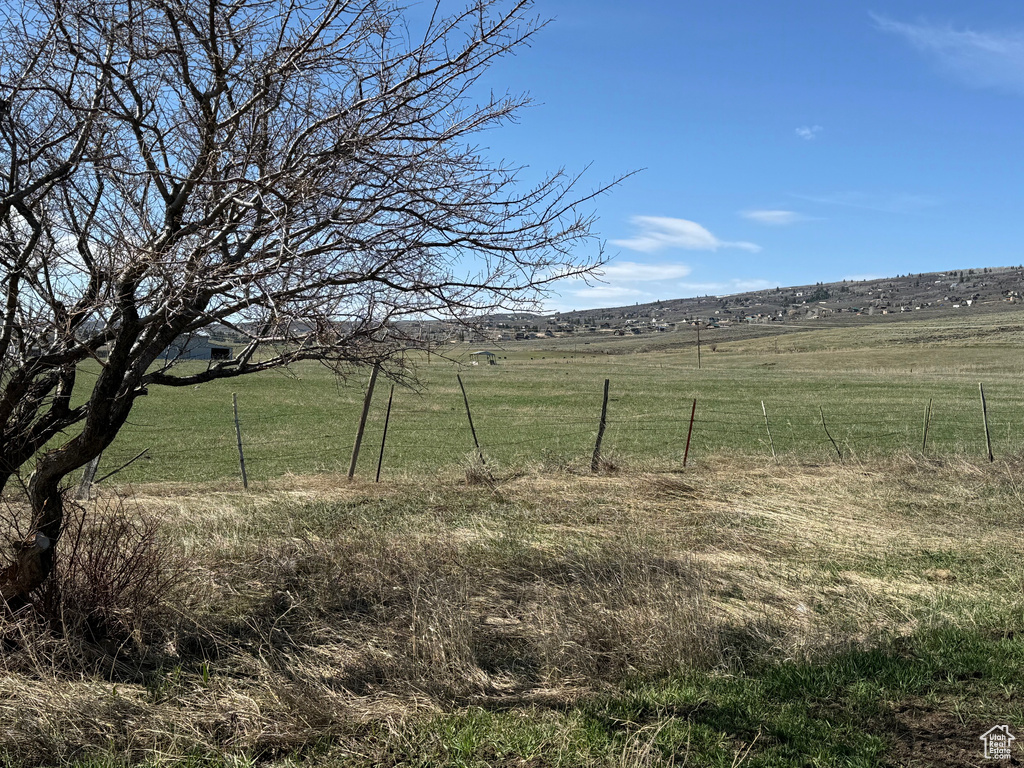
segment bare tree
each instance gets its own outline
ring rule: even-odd
[[[30,0],[0,18],[0,487],[35,461],[27,486],[33,517],[31,534],[16,544],[16,559],[0,576],[0,594],[11,609],[22,605],[49,574],[62,523],[61,480],[108,447],[139,398],[152,386],[181,387],[319,358],[343,366],[385,361],[403,344],[400,319],[408,317],[460,317],[535,300],[552,280],[592,269],[600,260],[600,248],[578,249],[592,242],[592,219],[577,208],[600,192],[576,193],[576,179],[558,172],[526,190],[517,183],[517,168],[490,162],[472,142],[480,131],[507,122],[528,102],[525,96],[488,94],[480,80],[492,62],[522,46],[542,25],[531,17],[531,0],[473,0],[461,11],[443,11],[441,1],[413,32],[401,8],[382,0]],[[228,326],[248,340],[241,352],[202,371],[177,369],[167,353],[180,339],[215,324]],[[85,377],[81,365],[92,358],[100,371]]]

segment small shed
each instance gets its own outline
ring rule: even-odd
[[[214,341],[208,336],[201,334],[177,338],[164,352],[162,356],[166,360],[203,360],[207,361],[226,360],[231,358],[232,350],[231,346]]]
[[[479,358],[486,358],[487,362],[492,365],[496,365],[496,357],[495,353],[488,351],[477,351],[472,353],[471,352],[471,356]]]

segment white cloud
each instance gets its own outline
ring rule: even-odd
[[[779,210],[764,209],[760,210],[751,210],[740,212],[743,217],[761,224],[772,226],[783,226],[806,220],[807,217],[797,212],[788,210]]]
[[[754,243],[722,241],[705,228],[695,222],[679,218],[646,216],[636,216],[631,218],[631,223],[640,230],[633,238],[610,241],[615,245],[631,250],[648,253],[670,248],[678,248],[692,250],[716,251],[721,248],[736,248],[757,253],[762,248]]]
[[[632,261],[616,260],[594,272],[593,279],[602,281],[596,284],[580,279],[567,281],[558,292],[558,299],[545,304],[563,311],[574,309],[621,306],[676,297],[670,291],[666,293],[666,287],[674,285],[673,281],[686,277],[692,272],[688,265],[676,262],[664,263],[643,263]]]
[[[809,141],[814,140],[823,129],[823,127],[819,125],[812,126],[802,126],[795,129],[796,135],[802,139]]]
[[[607,280],[644,281],[657,281],[683,278],[690,274],[691,268],[687,265],[678,263],[660,264],[645,264],[629,261],[616,261],[603,267],[598,271],[597,276]]]
[[[901,37],[915,49],[931,59],[942,69],[968,85],[981,88],[995,88],[1024,94],[1024,31],[979,32],[968,29],[958,30],[948,25],[939,25],[922,22],[915,24],[896,21],[880,15],[871,14],[880,31]]]
[[[623,306],[704,295],[724,295],[769,289],[779,286],[780,282],[763,279],[736,278],[719,282],[693,282],[679,281],[666,276],[672,274],[671,268],[677,268],[681,272],[689,272],[689,268],[682,265],[646,265],[629,262],[618,262],[616,266],[640,268],[640,277],[615,276],[611,284],[586,285],[579,281],[569,282],[543,303],[548,311],[565,311]],[[663,280],[656,280],[647,268],[662,270]]]

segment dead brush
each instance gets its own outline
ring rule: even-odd
[[[485,485],[493,487],[496,481],[492,470],[483,461],[482,457],[475,456],[468,460],[465,470],[465,479],[467,485]]]
[[[538,586],[537,645],[548,677],[615,680],[629,674],[656,674],[718,661],[718,627],[707,596],[702,567],[688,557],[660,552],[640,541],[607,543],[591,551],[566,552],[559,565],[561,572],[550,573]]]
[[[43,614],[58,624],[64,634],[80,635],[91,641],[124,645],[130,641],[140,648],[162,638],[172,617],[171,601],[176,590],[185,580],[186,570],[183,562],[160,537],[158,521],[137,509],[131,509],[123,499],[115,498],[102,501],[90,510],[80,505],[67,504],[64,531],[54,576],[40,595],[39,605]]]
[[[227,582],[225,595],[248,596],[220,618],[200,619],[211,626],[231,614],[240,618],[218,632],[218,658],[240,659],[254,652],[296,677],[363,695],[385,692],[450,699],[481,694],[495,688],[516,689],[567,679],[616,679],[633,673],[650,674],[717,660],[717,625],[707,601],[703,567],[672,546],[630,533],[619,539],[596,539],[573,548],[525,543],[514,529],[484,543],[441,529],[425,537],[422,530],[381,529],[339,530],[335,535],[282,542],[259,553],[249,564],[235,563],[216,577]],[[324,672],[296,663],[294,648],[317,648]]]
[[[661,474],[655,474],[647,477],[641,481],[653,496],[672,499],[683,499],[687,500],[699,498],[700,493],[696,487],[678,477]]]
[[[531,474],[544,476],[581,474],[579,460],[567,455],[560,451],[547,448],[540,448],[536,459],[531,468]]]
[[[173,621],[172,600],[187,576],[183,562],[160,537],[157,521],[140,510],[130,508],[123,499],[107,499],[90,508],[66,501],[64,527],[59,541],[52,575],[33,597],[33,612],[16,618],[1,619],[3,636],[20,651],[9,655],[7,661],[36,668],[45,664],[55,672],[72,672],[98,663],[109,667],[109,661],[101,661],[111,653],[123,660],[138,653],[148,654],[165,638]],[[5,527],[12,532],[25,527],[17,511],[9,507]]]
[[[192,651],[195,643],[206,643],[208,655],[239,660],[254,652],[274,666],[289,669],[289,677],[324,684],[324,673],[296,666],[294,648],[315,648],[329,670],[327,685],[362,695],[383,690],[451,697],[479,691],[488,681],[476,664],[474,648],[475,627],[470,597],[473,585],[458,548],[446,540],[424,540],[383,531],[345,532],[337,537],[293,539],[258,553],[251,562],[233,564],[231,571],[217,575],[236,602],[228,611],[198,619],[204,637],[185,637],[183,651]]]
[[[474,620],[470,605],[470,588],[468,574],[433,568],[418,571],[409,585],[409,631],[406,642],[410,677],[424,687],[447,695],[468,693],[486,687],[487,677],[476,664]]]

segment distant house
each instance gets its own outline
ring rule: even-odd
[[[162,356],[164,360],[200,360],[213,361],[230,359],[232,355],[232,347],[225,343],[214,342],[209,336],[203,334],[180,337],[167,347]]]

